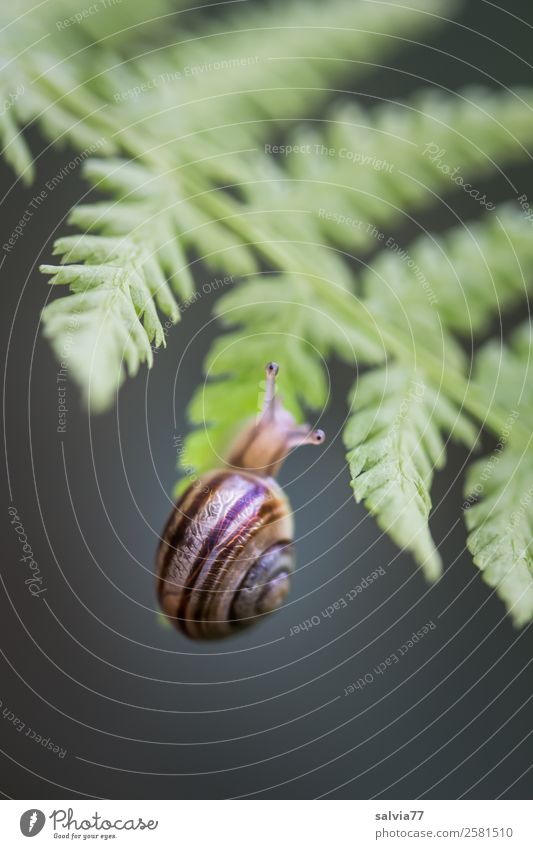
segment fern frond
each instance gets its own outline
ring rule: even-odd
[[[478,461],[469,469],[465,490],[467,497],[477,496],[480,500],[465,511],[465,520],[469,534],[467,543],[475,564],[482,572],[484,580],[493,587],[504,602],[515,624],[521,627],[533,618],[533,453],[531,449],[524,454],[509,447],[504,449],[491,473],[488,472],[488,462],[486,458]]]
[[[399,35],[431,29],[441,21],[441,13],[451,5],[440,0],[412,3],[409,9],[397,0],[390,2],[386,18],[374,3],[334,0],[326,7],[319,2],[272,2],[267,5],[241,4],[216,23],[191,8],[186,15],[175,14],[185,4],[159,0],[148,8],[137,0],[109,5],[78,20],[66,0],[43,3],[3,4],[0,14],[0,51],[3,58],[2,79],[9,91],[22,90],[7,137],[6,158],[29,178],[21,153],[21,143],[13,141],[13,128],[35,120],[45,135],[57,144],[62,138],[85,150],[98,143],[108,151],[138,155],[139,142],[142,150],[168,145],[183,163],[195,158],[200,144],[208,150],[234,149],[251,144],[275,120],[295,119],[328,94],[328,82],[370,70],[369,55],[373,60],[403,45]],[[272,26],[272,20],[283,20],[283,25]]]
[[[158,265],[161,289],[165,286],[164,279],[168,277],[175,292],[184,299],[189,298],[195,288],[185,250],[188,245],[187,234],[183,234],[180,216],[181,200],[176,183],[141,165],[127,160],[95,160],[87,160],[83,173],[95,187],[113,194],[116,200],[79,205],[73,209],[68,222],[87,232],[127,236],[143,248],[146,255],[151,255],[154,266]]]
[[[441,237],[421,236],[406,250],[392,240],[362,275],[362,289],[370,305],[382,316],[396,316],[399,322],[415,324],[417,316],[422,316],[426,331],[441,336],[441,326],[468,336],[485,331],[494,317],[522,302],[533,289],[533,242],[531,224],[515,204],[505,204],[473,223],[454,228]]]
[[[509,346],[497,346],[494,341],[487,343],[480,351],[476,360],[475,378],[491,404],[495,400],[506,405],[509,415],[506,425],[492,454],[479,460],[468,469],[465,485],[465,493],[470,504],[464,513],[468,533],[467,545],[486,582],[493,587],[505,603],[515,624],[521,627],[533,618],[533,449],[531,437],[527,445],[515,440],[515,431],[520,417],[530,426],[533,419],[533,382],[531,378],[532,342],[533,334],[531,324],[527,321],[513,335]]]
[[[55,50],[61,37],[77,47],[81,45],[86,47],[97,41],[112,39],[134,53],[139,49],[135,40],[140,34],[144,44],[152,38],[160,39],[162,30],[168,28],[183,18],[181,10],[191,8],[190,0],[152,0],[149,7],[141,0],[107,0],[103,4],[96,3],[80,7],[73,7],[71,0],[52,0],[43,4],[30,0],[18,0],[17,4],[2,4],[0,12],[0,22],[6,41],[31,44],[46,32],[53,41]],[[202,0],[196,0],[194,8],[200,7]]]
[[[93,409],[100,410],[108,406],[122,382],[126,369],[130,375],[136,374],[141,361],[151,366],[153,361],[151,345],[158,346],[165,343],[165,333],[157,314],[156,305],[174,324],[179,318],[178,307],[152,256],[131,239],[84,236],[62,238],[55,243],[55,254],[61,254],[63,262],[75,263],[81,261],[86,263],[60,266],[42,265],[41,271],[52,276],[52,284],[69,286],[71,295],[54,301],[43,310],[42,317],[45,335],[49,337],[66,375],[72,375],[84,389],[87,401]]]
[[[524,322],[513,333],[508,345],[502,346],[501,341],[491,340],[484,344],[475,359],[475,379],[486,398],[489,405],[496,402],[513,414],[515,419],[519,416],[529,425],[533,420],[533,351],[532,347],[533,331],[530,322]]]
[[[158,121],[159,110],[168,108],[177,113],[182,131],[202,135],[216,131],[216,146],[233,150],[272,136],[272,123],[293,121],[311,113],[314,108],[330,97],[332,88],[346,77],[351,82],[369,74],[379,59],[401,49],[403,37],[428,33],[443,22],[443,15],[454,15],[460,3],[441,0],[417,0],[407,6],[398,0],[388,3],[386,15],[378,4],[351,0],[333,0],[327,4],[317,0],[276,1],[227,10],[222,18],[199,28],[196,37],[177,46],[163,62],[152,57],[139,66],[145,79],[156,80],[168,76],[169,66],[183,73],[178,82],[181,96],[178,105],[171,86],[158,86],[154,96],[139,102],[139,110],[145,109],[147,122]]]
[[[362,276],[362,299],[334,286],[335,275],[316,280],[312,275],[268,276],[247,281],[222,297],[217,305],[226,325],[239,324],[241,328],[231,337],[222,336],[215,348],[241,340],[242,351],[251,335],[280,333],[280,340],[267,357],[282,360],[277,345],[283,346],[283,334],[297,336],[314,347],[316,357],[326,357],[333,352],[350,364],[376,365],[386,358],[398,361],[408,374],[418,372],[427,387],[426,397],[431,400],[437,392],[441,404],[460,407],[468,401],[470,388],[466,377],[468,364],[461,347],[454,337],[454,331],[463,331],[470,317],[474,330],[482,330],[495,313],[518,302],[533,280],[533,246],[529,222],[512,206],[504,206],[472,227],[466,240],[462,227],[452,231],[442,242],[430,237],[423,237],[402,257],[398,251],[381,253]],[[214,459],[210,444],[211,432],[216,429],[220,414],[225,417],[216,442],[220,451],[227,436],[239,423],[240,407],[217,409],[221,396],[207,386],[205,392],[205,409],[193,406],[192,421],[203,427],[193,435],[194,451],[185,446],[186,466],[205,469]],[[237,379],[240,384],[252,380],[248,392],[254,394],[255,376],[251,368],[248,377],[245,372]],[[468,307],[457,308],[460,293]],[[508,399],[503,397],[500,407],[508,410]],[[484,387],[478,387],[481,399],[487,397]],[[228,378],[232,379],[233,367],[227,366]]]
[[[9,84],[4,83],[0,91],[0,101],[3,105],[0,109],[0,144],[2,152],[6,160],[16,174],[22,177],[23,181],[28,185],[34,180],[35,172],[32,155],[21,131],[20,116],[17,109],[17,101],[24,91],[23,85],[19,82],[17,87],[10,90]]]
[[[434,204],[439,196],[464,191],[464,184],[475,196],[472,200],[472,211],[494,208],[491,201],[475,181],[511,162],[526,161],[533,141],[533,92],[529,87],[499,94],[482,88],[471,88],[454,95],[439,94],[433,88],[418,94],[405,103],[385,103],[368,110],[353,103],[343,104],[329,114],[323,128],[306,128],[297,132],[291,141],[306,152],[287,155],[287,167],[279,180],[290,180],[286,190],[293,206],[314,214],[327,240],[353,252],[381,245],[387,236],[383,229],[402,222],[410,212],[417,212]]]
[[[374,322],[390,331],[399,330],[409,337],[414,337],[415,345],[431,351],[438,342],[443,363],[462,370],[465,363],[464,355],[451,335],[443,334],[443,328],[461,332],[479,332],[485,329],[493,315],[518,303],[530,287],[533,279],[533,242],[530,237],[530,225],[524,215],[511,205],[505,205],[469,228],[456,228],[441,240],[429,236],[421,237],[407,253],[396,243],[378,257],[362,277],[362,290],[369,323]],[[262,228],[267,244],[283,237],[287,243],[281,263],[291,270],[303,266],[322,271],[324,278],[350,288],[343,265],[331,252],[324,249],[309,219],[303,222],[295,215],[282,227],[278,222],[278,205],[271,192],[268,206],[262,210]],[[324,354],[331,349],[351,362],[355,351],[363,362],[377,362],[380,358],[375,349],[375,343],[359,332],[352,315],[347,321],[338,304],[329,303],[327,285],[316,291],[309,275],[306,281],[292,282],[296,302],[316,301],[325,315],[344,330],[324,345],[314,328],[306,328],[307,337]],[[274,278],[254,285],[247,300],[240,292],[236,295],[240,308],[248,310],[253,328],[276,321],[275,314],[286,293],[284,279]],[[228,265],[231,244],[228,240],[223,255],[216,250],[215,232],[220,232],[220,243],[227,239],[223,223],[212,222],[208,243],[197,238],[204,229],[200,227],[184,237],[187,247],[210,251],[203,257]],[[253,249],[240,242],[236,245],[237,255],[245,264],[235,269],[235,273],[248,274],[255,266]],[[461,298],[465,308],[456,309]],[[254,303],[260,304],[253,316]]]
[[[237,185],[244,201],[242,211],[275,238],[303,244],[305,254],[311,245],[337,244],[352,255],[373,245],[384,248],[371,271],[363,275],[365,295],[371,296],[380,276],[390,289],[380,286],[371,308],[385,306],[389,316],[405,305],[412,322],[419,311],[433,318],[446,326],[460,332],[481,332],[498,309],[509,309],[525,295],[532,279],[530,225],[518,207],[488,205],[482,222],[453,230],[443,240],[429,236],[419,238],[407,251],[380,228],[397,222],[409,211],[435,202],[436,193],[461,190],[449,172],[459,170],[463,182],[529,156],[527,148],[533,141],[533,90],[498,95],[478,88],[455,96],[440,96],[431,91],[412,99],[408,105],[387,104],[366,113],[351,104],[328,120],[326,136],[308,131],[295,139],[300,149],[286,157],[286,168],[271,156],[269,164],[256,156],[240,158],[240,165],[225,159],[218,178]],[[428,143],[444,151],[444,164],[425,155]],[[341,118],[347,110],[361,116],[350,124]],[[345,153],[357,154],[366,165],[354,165]]]
[[[129,248],[114,258],[114,271],[121,274],[121,285],[136,288],[140,257],[144,274],[154,287],[151,291],[166,313],[173,314],[177,308],[168,291],[167,278],[178,296],[186,301],[192,294],[193,282],[187,257],[191,253],[217,269],[222,267],[236,277],[247,276],[257,271],[258,260],[256,248],[230,230],[225,217],[210,218],[196,198],[182,197],[179,176],[173,173],[166,175],[143,165],[125,160],[87,160],[85,173],[96,187],[112,193],[116,200],[80,205],[72,211],[69,221],[86,233],[95,234],[89,241],[86,236],[79,236],[79,250],[75,251],[76,237],[72,237],[68,244],[70,249],[66,261],[76,261],[74,257],[85,262],[85,276],[102,272],[100,256],[107,253],[110,238],[120,237]],[[341,261],[330,256],[319,246],[309,245],[308,252],[309,266],[347,285],[349,276]],[[123,372],[117,365],[116,349],[106,348],[112,360],[106,370],[107,402],[111,403]],[[298,267],[301,253],[288,246],[283,260],[294,267]],[[87,382],[89,375],[85,368],[71,370],[88,396]],[[268,230],[272,223],[266,220],[261,234],[267,244],[278,239],[277,231]],[[89,393],[101,409],[106,404],[103,388],[98,394]],[[71,308],[67,304],[54,306],[53,311],[68,313]],[[51,336],[57,324],[48,324],[47,334]],[[63,252],[64,239],[57,242],[58,252]],[[153,345],[159,344],[160,334],[154,334]],[[61,349],[61,339],[54,344]],[[45,321],[51,313],[44,311]],[[109,381],[110,375],[115,375],[117,379]]]
[[[71,374],[81,386],[93,409],[102,410],[111,403],[124,377],[123,356],[129,374],[135,374],[140,362],[152,363],[151,344],[155,347],[164,344],[166,334],[157,315],[156,307],[174,323],[179,319],[179,308],[173,292],[185,302],[192,294],[194,285],[181,236],[177,209],[180,203],[170,182],[147,169],[126,160],[88,160],[84,170],[92,182],[114,192],[118,201],[80,205],[72,211],[69,221],[86,234],[56,240],[53,253],[63,255],[62,263],[78,263],[60,268],[45,265],[41,270],[54,275],[52,283],[69,283],[70,293],[46,307],[43,313],[44,329],[59,357],[64,346],[64,334],[68,332],[75,337],[79,361],[73,347]],[[72,333],[72,316],[80,311],[85,315],[76,332]],[[241,273],[244,264],[233,263]],[[227,264],[231,266],[229,249],[226,254]],[[138,318],[133,322],[132,305]],[[105,339],[101,323],[105,322]],[[144,331],[138,322],[142,318]]]
[[[22,95],[4,125],[5,153],[25,179],[31,176],[31,158],[19,131],[24,122],[35,121],[56,144],[62,138],[83,149],[83,158],[97,146],[103,155],[121,153],[136,160],[135,164],[125,159],[88,163],[85,171],[96,187],[108,190],[119,201],[79,206],[70,221],[90,233],[131,238],[150,280],[156,279],[160,299],[165,291],[165,275],[170,276],[173,287],[183,298],[192,292],[187,253],[236,275],[248,275],[258,269],[254,237],[241,236],[235,217],[250,212],[244,205],[231,206],[224,191],[215,199],[216,185],[254,179],[265,160],[260,156],[245,156],[237,149],[270,132],[273,120],[295,119],[328,93],[328,80],[334,81],[349,70],[369,71],[368,56],[375,58],[401,45],[399,35],[431,28],[439,22],[444,0],[412,4],[411,9],[393,0],[384,19],[376,4],[336,0],[326,8],[320,3],[273,3],[259,8],[248,4],[214,24],[197,15],[186,15],[188,31],[176,31],[176,38],[139,58],[122,34],[137,31],[142,15],[142,4],[117,4],[99,20],[71,20],[63,0],[35,6],[28,15],[5,11],[1,45],[6,57],[5,74],[11,85],[19,84]],[[340,262],[333,262],[313,242],[313,233],[308,241],[309,267],[340,282],[348,277]],[[100,367],[106,350],[111,358],[100,392],[90,394],[100,405],[111,398],[119,379],[115,346],[101,347]],[[278,242],[280,235],[275,213],[256,227],[265,245]],[[128,290],[136,285],[134,267],[125,256],[120,285]],[[281,269],[297,270],[301,253],[287,246]],[[161,0],[151,14],[172,12],[172,5]],[[72,370],[82,384],[89,375],[83,367]],[[56,315],[74,309],[67,304],[54,307]],[[46,46],[39,44],[41,32],[47,32]],[[282,25],[270,25],[278,12]],[[62,18],[70,20],[66,38]],[[48,334],[59,324],[48,323]],[[211,121],[206,123],[206,104]],[[95,255],[101,250],[92,242]]]
[[[361,377],[354,388],[350,405],[352,413],[344,432],[344,439],[355,498],[358,502],[363,501],[382,529],[401,547],[411,552],[430,580],[440,576],[441,560],[429,530],[428,521],[431,508],[430,490],[435,470],[445,464],[445,440],[450,434],[471,448],[476,440],[476,428],[444,395],[431,387],[423,374],[415,372],[402,364],[372,370]]]

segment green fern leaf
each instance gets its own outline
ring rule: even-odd
[[[475,379],[490,404],[497,402],[504,404],[509,411],[508,419],[492,455],[479,460],[470,467],[466,478],[465,493],[470,503],[464,514],[469,533],[467,544],[486,582],[493,587],[505,603],[515,624],[521,626],[533,619],[533,450],[530,439],[526,444],[516,438],[516,430],[521,419],[530,424],[533,419],[533,383],[531,379],[532,327],[527,321],[516,330],[508,346],[503,347],[492,341],[483,346],[475,361]]]
[[[382,246],[387,237],[386,228],[402,223],[411,211],[418,211],[435,204],[436,199],[446,193],[468,191],[472,197],[472,210],[492,210],[494,205],[475,181],[508,163],[526,160],[533,140],[531,113],[533,90],[524,88],[501,94],[480,88],[471,88],[452,95],[440,94],[431,89],[415,95],[406,103],[385,103],[367,111],[351,102],[342,104],[330,113],[323,131],[304,129],[299,131],[291,141],[305,150],[287,157],[287,168],[280,176],[280,180],[290,180],[287,190],[291,205],[313,215],[328,241],[352,252]]]
[[[272,120],[294,120],[328,95],[327,81],[369,72],[378,57],[401,47],[401,34],[428,31],[442,21],[441,13],[454,11],[458,4],[436,0],[412,3],[410,9],[397,0],[390,2],[386,18],[374,3],[334,0],[326,8],[321,2],[301,3],[239,4],[238,12],[225,9],[224,20],[213,22],[212,16],[190,8],[185,16],[177,13],[184,3],[158,0],[148,9],[138,0],[108,5],[97,14],[78,15],[65,0],[36,4],[26,0],[16,5],[3,4],[0,13],[0,51],[5,60],[2,79],[9,90],[24,90],[17,108],[21,123],[36,121],[45,135],[57,144],[64,138],[83,151],[98,143],[108,154],[121,151],[130,155],[149,152],[154,143],[160,153],[166,145],[181,162],[195,161],[202,146],[207,153],[248,147],[268,130]],[[6,152],[10,162],[20,168],[22,148],[10,142]],[[282,26],[272,27],[272,20],[283,20]],[[211,126],[205,127],[208,108]],[[2,132],[13,134],[10,124]],[[178,144],[176,126],[180,127]]]
[[[116,236],[127,236],[143,249],[145,256],[150,257],[154,273],[158,273],[161,291],[165,290],[164,276],[167,275],[175,292],[184,299],[189,298],[195,289],[181,236],[179,223],[176,212],[179,203],[173,183],[144,167],[125,160],[103,160],[88,160],[84,168],[84,173],[97,188],[110,191],[117,197],[117,201],[80,205],[73,209],[69,222],[86,231]]]
[[[445,438],[450,434],[470,447],[476,442],[476,429],[445,396],[432,388],[421,373],[417,373],[399,364],[370,371],[358,380],[351,399],[352,414],[344,432],[344,439],[355,498],[362,501],[384,531],[401,547],[411,552],[430,580],[437,578],[441,570],[441,560],[430,533],[428,522],[431,507],[430,490],[435,470],[445,464]]]
[[[431,372],[431,390],[427,389],[427,399],[438,390],[441,408],[447,403],[462,405],[468,394],[466,357],[449,330],[463,331],[468,310],[457,310],[458,291],[462,291],[470,311],[472,324],[477,331],[485,328],[492,315],[519,302],[533,275],[533,250],[529,222],[515,209],[508,205],[475,225],[470,238],[465,241],[461,227],[451,232],[441,245],[429,235],[418,241],[404,258],[397,252],[381,253],[362,277],[363,299],[359,301],[369,326],[377,326],[377,338],[364,332],[370,328],[357,324],[350,307],[357,299],[348,294],[340,300],[332,297],[337,291],[331,282],[334,276],[318,281],[298,275],[267,276],[248,281],[220,299],[217,312],[229,324],[241,324],[241,329],[231,337],[222,337],[215,348],[241,340],[242,352],[250,335],[281,333],[291,334],[293,348],[298,337],[301,348],[311,344],[319,356],[339,355],[349,363],[377,364],[387,356],[398,357],[409,374],[414,371],[427,373],[429,353],[435,358],[436,371]],[[242,410],[238,405],[218,411],[222,395],[210,391],[208,386],[205,393],[205,409],[193,408],[192,421],[201,427],[186,445],[184,455],[187,468],[206,469],[214,459],[210,441],[217,432],[216,445],[219,454],[238,425]],[[237,382],[242,385],[251,379],[244,369]],[[266,357],[281,359],[280,354],[270,350]],[[510,400],[502,397],[501,408],[508,409]],[[255,374],[247,391],[254,394]],[[222,413],[225,422],[216,431],[217,423]],[[465,388],[460,390],[456,374]],[[230,378],[235,369],[227,367]],[[482,389],[480,398],[489,397]],[[397,347],[403,338],[403,351]],[[441,382],[447,374],[446,385]]]
[[[398,0],[388,3],[386,16],[378,5],[357,0],[334,0],[326,4],[318,0],[297,0],[288,3],[278,1],[227,11],[223,24],[219,21],[201,28],[201,37],[176,48],[174,65],[185,70],[181,84],[186,105],[182,111],[182,126],[190,133],[206,135],[206,107],[209,111],[209,123],[216,131],[217,148],[235,149],[269,137],[273,122],[293,121],[308,114],[330,96],[331,88],[346,76],[352,81],[372,72],[378,59],[401,49],[404,34],[413,39],[417,34],[428,33],[442,23],[442,14],[454,15],[460,4],[433,0],[411,2],[408,6]],[[157,79],[158,63],[151,61],[144,70],[146,79]],[[156,90],[170,101],[172,94],[162,86]],[[154,114],[153,103],[145,99],[146,114]]]
[[[18,176],[28,185],[33,181],[35,173],[34,165],[31,153],[22,133],[17,112],[17,100],[22,94],[24,90],[23,86],[19,82],[18,95],[16,90],[11,91],[4,85],[0,94],[0,101],[2,105],[0,109],[0,142],[2,154]]]
[[[492,464],[485,458],[478,461],[470,468],[467,476],[465,494],[470,498],[478,497],[479,501],[465,511],[465,520],[469,534],[467,543],[476,564],[482,572],[484,580],[493,587],[504,602],[515,624],[520,627],[533,619],[533,453],[530,448],[526,453],[507,447],[498,455],[497,462]]]
[[[57,240],[54,252],[63,256],[63,261],[73,263],[80,259],[86,263],[60,266],[40,266],[43,273],[52,275],[52,284],[69,286],[71,295],[57,299],[44,308],[42,315],[45,335],[50,338],[62,367],[79,382],[92,409],[103,410],[110,404],[123,380],[126,368],[130,375],[136,374],[140,363],[146,361],[150,367],[153,361],[151,345],[157,346],[165,344],[165,333],[157,314],[156,305],[174,324],[179,318],[178,306],[152,257],[129,238],[80,237],[74,236]]]
[[[525,322],[513,332],[508,345],[504,346],[496,340],[490,340],[483,345],[475,360],[474,379],[490,405],[496,402],[511,413],[514,420],[521,418],[527,423],[533,422],[533,382],[531,374],[532,344],[533,331],[530,322]]]
[[[521,302],[533,288],[533,242],[530,223],[515,205],[507,204],[497,208],[481,220],[449,230],[444,237],[422,236],[406,249],[395,243],[382,251],[362,276],[362,289],[373,309],[383,316],[396,316],[397,322],[416,324],[417,316],[422,316],[426,332],[437,338],[441,336],[442,326],[469,336],[485,331],[494,317]]]

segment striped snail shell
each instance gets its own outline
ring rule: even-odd
[[[284,408],[276,395],[275,384],[278,368],[275,362],[266,366],[266,390],[262,413],[258,419],[244,428],[230,452],[226,467],[208,473],[193,483],[176,503],[163,532],[156,559],[157,590],[161,608],[175,627],[191,638],[212,639],[224,637],[252,624],[281,605],[289,592],[293,560],[293,520],[289,503],[275,477],[286,455],[292,448],[302,444],[319,444],[325,439],[322,430],[311,431],[307,425],[297,426],[291,414]]]

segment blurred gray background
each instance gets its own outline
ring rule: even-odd
[[[116,411],[88,418],[75,387],[69,384],[66,434],[57,434],[57,364],[39,331],[39,315],[50,291],[36,267],[49,260],[53,237],[66,231],[64,217],[87,189],[77,171],[52,193],[2,267],[2,346],[5,362],[5,436],[10,488],[4,482],[3,561],[0,609],[1,791],[15,798],[109,797],[114,798],[216,798],[246,795],[262,798],[368,797],[401,798],[528,798],[531,790],[531,629],[516,631],[470,561],[461,516],[463,450],[450,449],[447,469],[436,478],[432,527],[447,569],[440,583],[429,587],[408,556],[398,552],[351,496],[340,433],[353,374],[346,366],[331,362],[333,401],[322,422],[330,440],[319,456],[310,449],[291,457],[281,474],[296,514],[298,567],[287,606],[257,627],[223,643],[196,644],[159,625],[153,575],[154,550],[169,509],[169,495],[176,480],[174,439],[187,433],[186,404],[202,377],[202,361],[218,328],[209,320],[215,294],[200,300],[169,336],[167,349],[156,354],[156,368],[124,384]],[[493,3],[469,2],[459,24],[438,31],[425,46],[411,46],[365,83],[365,94],[402,98],[415,88],[415,74],[454,90],[472,81],[495,85],[533,82],[530,64],[533,16],[529,0],[512,0],[503,12]],[[72,157],[67,149],[42,156],[35,186],[10,193],[2,211],[2,233],[10,232],[41,185]],[[17,509],[47,587],[46,596],[32,599],[25,584],[20,548],[7,511],[12,502]],[[344,689],[385,660],[430,620],[437,626],[402,658],[365,688],[345,697]],[[386,573],[330,618],[320,614],[379,566]],[[438,231],[450,223],[451,215],[442,205],[424,217],[424,227]],[[533,193],[533,174],[518,167],[507,172],[521,192]],[[492,200],[509,197],[506,178],[483,184]],[[61,758],[25,733],[28,728],[67,751]],[[454,196],[454,209],[466,218],[478,216],[478,207]],[[290,637],[292,627],[313,616],[321,619],[313,629]],[[2,191],[9,189],[13,175],[1,165]],[[200,284],[214,277],[207,269],[197,269]],[[400,242],[412,237],[414,231],[394,232]],[[31,144],[37,153],[43,142],[33,133]],[[26,724],[20,732],[10,714]]]

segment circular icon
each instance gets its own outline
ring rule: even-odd
[[[44,813],[37,809],[29,809],[23,813],[20,819],[20,829],[23,835],[27,837],[32,837],[36,835],[41,831],[45,824],[46,818]]]

